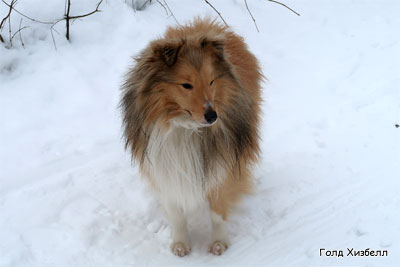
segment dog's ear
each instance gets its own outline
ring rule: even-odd
[[[168,66],[173,66],[176,62],[177,61],[179,52],[182,46],[182,44],[174,43],[163,43],[157,45],[153,48],[154,54],[157,57],[161,60]]]
[[[216,54],[219,59],[223,59],[224,51],[224,46],[225,44],[223,40],[217,39],[213,40],[211,39],[205,38],[201,40],[201,46],[202,48],[209,47],[213,48]]]

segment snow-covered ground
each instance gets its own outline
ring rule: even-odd
[[[102,12],[74,22],[71,27],[71,43],[65,41],[63,21],[54,28],[60,33],[54,33],[57,46],[55,50],[48,25],[23,20],[23,25],[31,27],[22,31],[25,50],[16,36],[11,50],[0,43],[0,266],[40,266],[215,265],[271,265],[284,266],[359,265],[376,266],[400,264],[400,128],[395,127],[400,121],[400,2],[393,0],[378,1],[294,0],[284,2],[300,13],[300,18],[280,5],[261,0],[249,0],[248,4],[261,30],[258,34],[242,1],[211,1],[234,30],[245,37],[250,48],[259,58],[268,79],[264,86],[262,138],[262,161],[255,171],[257,190],[254,196],[247,198],[228,224],[232,245],[223,256],[217,257],[207,253],[210,230],[207,216],[200,213],[191,220],[190,231],[193,247],[190,256],[178,258],[170,253],[170,227],[137,172],[123,146],[118,105],[122,78],[134,55],[165,30],[166,26],[175,24],[175,20],[155,1],[144,10],[135,12],[124,0],[109,0],[101,4]],[[47,21],[62,17],[64,10],[64,0],[20,0],[16,9],[34,18]],[[182,1],[168,0],[168,4],[180,24],[198,15],[216,15],[204,1]],[[347,248],[389,251],[386,257],[346,257]],[[81,14],[94,9],[96,1],[72,1],[71,14]],[[320,256],[320,248],[344,251],[344,257]],[[12,13],[13,30],[18,28],[20,16]],[[0,1],[0,19],[6,15],[7,9]],[[7,23],[1,35],[8,37]]]

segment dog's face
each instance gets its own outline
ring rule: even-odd
[[[211,41],[203,38],[198,40],[186,40],[175,43],[159,44],[153,46],[153,54],[159,62],[161,71],[157,74],[159,82],[155,83],[152,91],[158,93],[164,104],[164,108],[168,111],[168,120],[171,124],[182,127],[196,129],[202,127],[212,126],[217,123],[222,109],[220,106],[226,96],[227,89],[234,81],[233,75],[231,71],[231,65],[224,59],[223,42],[216,40]]]
[[[217,122],[218,116],[215,99],[217,83],[213,63],[210,56],[205,55],[198,69],[188,60],[182,58],[181,62],[177,63],[175,80],[169,84],[168,89],[172,99],[173,99],[186,114],[173,119],[172,122],[176,123],[178,122],[184,126],[187,124],[191,126],[198,127],[210,126]]]

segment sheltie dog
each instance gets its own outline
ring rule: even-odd
[[[191,251],[186,218],[188,213],[204,204],[210,209],[212,233],[209,251],[216,255],[220,255],[228,248],[229,242],[226,229],[226,219],[242,196],[251,192],[252,186],[251,168],[259,157],[259,128],[261,94],[260,83],[263,78],[257,59],[247,48],[243,38],[234,33],[226,26],[221,25],[214,20],[198,18],[188,25],[168,28],[164,36],[151,42],[135,59],[135,65],[128,73],[124,84],[121,105],[123,112],[124,133],[126,138],[126,147],[130,149],[134,158],[139,165],[142,176],[147,179],[158,197],[172,228],[172,252],[179,256],[187,255]]]

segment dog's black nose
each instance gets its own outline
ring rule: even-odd
[[[216,112],[213,110],[211,109],[207,111],[204,115],[206,121],[210,124],[211,124],[216,121],[218,117]]]

